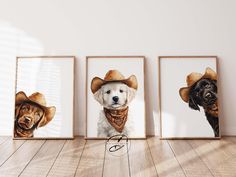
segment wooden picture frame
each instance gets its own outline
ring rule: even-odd
[[[217,91],[218,83],[218,60],[217,56],[158,56],[158,67],[159,73],[158,80],[159,84],[158,88],[159,98],[160,137],[160,139],[221,139],[220,128],[220,123],[218,113],[219,112],[218,108],[220,103],[218,100]],[[204,103],[204,107],[198,104],[203,104],[202,101],[197,101],[195,96],[202,97],[204,88],[201,88],[201,94],[200,91],[194,96],[191,95],[201,86],[200,79],[214,80],[215,86],[210,85],[210,87],[217,89],[211,92],[217,97],[212,98],[212,105]],[[216,119],[208,120],[207,115],[209,116],[209,107],[214,108],[214,113],[212,110],[211,114],[218,118]],[[196,103],[194,109],[192,104],[189,108],[189,104]],[[193,124],[188,123],[192,120]],[[198,127],[199,131],[195,129]]]
[[[142,136],[134,136],[128,137],[132,139],[145,139],[146,137],[146,119],[145,98],[145,57],[143,56],[87,56],[86,59],[86,70],[87,68],[86,77],[86,120],[85,139],[106,139],[110,136],[98,137],[96,132],[90,133],[88,132],[90,127],[87,127],[91,124],[89,123],[90,119],[90,114],[91,112],[90,107],[90,103],[96,106],[96,111],[102,111],[101,109],[103,106],[96,101],[93,97],[94,97],[92,90],[92,82],[94,78],[94,77],[98,77],[103,80],[104,76],[111,70],[119,70],[119,74],[123,75],[126,80],[129,76],[133,75],[129,72],[136,69],[131,69],[131,71],[126,71],[129,66],[130,65],[126,66],[127,61],[131,62],[134,66],[131,66],[135,68],[135,61],[138,62],[139,68],[140,66],[139,71],[141,74],[137,76],[137,81],[140,82],[139,85],[140,90],[137,91],[137,97],[140,97],[141,111],[142,112],[141,117],[143,124],[140,125],[142,132]],[[96,66],[96,71],[97,74],[93,73],[90,74],[90,65],[91,60],[93,60],[99,64],[95,65],[92,66]],[[92,129],[98,129],[96,120],[93,125],[95,127]],[[132,105],[137,101],[135,97],[133,101],[132,100]],[[93,117],[99,118],[99,112]],[[132,108],[132,106],[129,110],[129,113]],[[95,70],[91,69],[94,73],[95,71]],[[126,69],[125,67],[120,67],[125,65]],[[102,64],[103,61],[105,65]],[[115,127],[110,127],[111,129]]]
[[[15,91],[16,95],[15,98],[13,139],[54,139],[74,139],[74,89],[75,85],[74,81],[75,67],[75,56],[21,56],[16,58],[16,74]],[[31,134],[30,133],[31,128],[33,128]]]

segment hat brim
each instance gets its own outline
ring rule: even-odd
[[[94,77],[92,80],[91,85],[91,90],[93,94],[99,90],[103,85],[114,82],[120,82],[126,84],[127,86],[136,90],[138,89],[138,84],[136,76],[132,75],[128,78],[123,80],[111,80],[107,81],[102,79],[98,77]]]
[[[15,105],[19,105],[23,103],[24,102],[31,102],[37,105],[44,110],[45,116],[45,117],[48,121],[52,120],[52,119],[54,116],[56,111],[56,107],[55,106],[49,107],[45,107],[47,106],[41,105],[39,104],[27,97],[27,95],[22,91],[21,91],[17,93],[16,96],[15,101]]]

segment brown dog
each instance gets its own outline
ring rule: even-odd
[[[34,130],[47,124],[51,121],[55,114],[56,108],[54,107],[46,107],[46,102],[44,96],[40,93],[35,93],[28,97],[26,96],[24,92],[18,92],[16,95],[16,99],[15,118],[14,137],[20,137],[29,138],[34,136],[33,134]]]

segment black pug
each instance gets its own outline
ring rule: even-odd
[[[193,85],[189,91],[189,107],[195,110],[201,111],[200,110],[199,106],[202,106],[204,109],[206,117],[208,121],[213,129],[215,136],[215,137],[219,137],[219,125],[218,112],[217,93],[217,81],[215,80],[210,79],[206,78],[202,78]]]

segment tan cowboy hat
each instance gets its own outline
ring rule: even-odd
[[[179,93],[181,97],[184,100],[182,101],[188,102],[189,100],[189,92],[191,88],[195,83],[201,79],[206,78],[214,80],[217,80],[217,73],[210,68],[208,66],[205,71],[205,74],[204,75],[199,73],[194,72],[188,75],[186,79],[187,85],[187,87],[180,88]]]
[[[40,124],[39,127],[43,126],[49,122],[50,121],[51,121],[54,116],[56,111],[56,107],[52,106],[53,107],[47,107],[46,105],[46,101],[44,95],[38,92],[33,93],[33,94],[28,97],[26,95],[23,91],[21,91],[16,94],[16,98],[15,105],[19,105],[23,103],[24,102],[33,102],[35,104],[40,106],[44,111],[44,118],[42,122],[40,120]]]
[[[125,79],[125,78],[119,71],[115,70],[109,70],[106,74],[104,78],[105,79],[102,79],[98,77],[94,77],[92,80],[91,85],[91,89],[92,93],[94,93],[101,88],[101,86],[106,84],[110,82],[121,82],[125,84],[129,87],[134,89],[137,90],[138,86],[137,80],[135,75],[131,75],[129,78]]]

